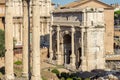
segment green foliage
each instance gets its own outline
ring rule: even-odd
[[[77,80],[83,80],[81,78],[77,78]]]
[[[48,80],[44,77],[42,77],[42,80]]]
[[[68,73],[64,72],[62,72],[61,75],[62,78],[63,76],[66,80],[69,76],[70,77]]]
[[[113,13],[119,15],[120,15],[120,10],[118,10]]]
[[[86,78],[85,80],[90,80],[90,78]]]
[[[120,10],[114,12],[114,17],[115,19],[119,19],[120,15]]]
[[[65,80],[65,78],[63,77],[59,80]]]
[[[19,61],[14,62],[14,64],[19,65],[23,64],[22,63],[22,61],[21,61],[17,60]]]
[[[4,57],[5,53],[5,34],[3,30],[0,30],[0,57]]]
[[[67,80],[74,80],[71,78],[67,78]]]
[[[59,75],[60,72],[58,71],[60,70],[54,69],[50,72],[57,74],[55,75]]]

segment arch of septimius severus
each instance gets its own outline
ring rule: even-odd
[[[51,1],[49,0],[6,0],[5,3],[5,46],[6,50],[5,57],[5,76],[6,80],[14,80],[13,62],[13,36],[17,34],[16,32],[15,34],[12,32],[16,31],[17,32],[14,27],[14,25],[17,29],[17,25],[20,24],[22,27],[19,29],[16,30],[21,30],[19,34],[16,36],[20,35],[21,39],[23,46],[23,77],[26,77],[28,80],[31,75],[31,79],[34,80],[41,80],[40,67],[40,35],[48,34],[49,33],[50,17]],[[30,69],[29,56],[29,49],[30,43],[29,45],[30,32],[32,31],[32,65],[32,73],[30,76],[29,67]],[[20,6],[15,8],[14,3],[18,3],[17,6]],[[13,15],[16,14],[17,14],[17,12],[19,16],[17,17]],[[33,30],[30,30],[30,26],[32,26],[31,29]],[[16,10],[14,13],[14,9]],[[18,39],[20,38],[15,38]],[[32,19],[32,23],[31,21]],[[23,33],[22,31],[23,29]],[[21,18],[22,17],[24,18]],[[44,27],[45,26],[47,27]]]

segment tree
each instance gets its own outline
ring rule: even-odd
[[[5,34],[3,30],[0,30],[0,57],[3,57],[5,54]]]
[[[114,12],[115,16],[115,18],[118,18],[120,15],[120,10],[118,10]]]

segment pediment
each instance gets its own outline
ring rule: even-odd
[[[97,7],[102,8],[109,8],[113,9],[113,7],[109,5],[98,0],[81,0],[73,2],[72,2],[66,5],[61,7],[62,8],[77,8],[90,7],[96,7],[99,8]]]

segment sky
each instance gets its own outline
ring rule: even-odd
[[[76,1],[74,0],[52,0],[53,2],[53,3],[57,4],[64,5],[71,2]],[[102,1],[109,4],[118,3],[120,4],[120,0],[100,0]]]

